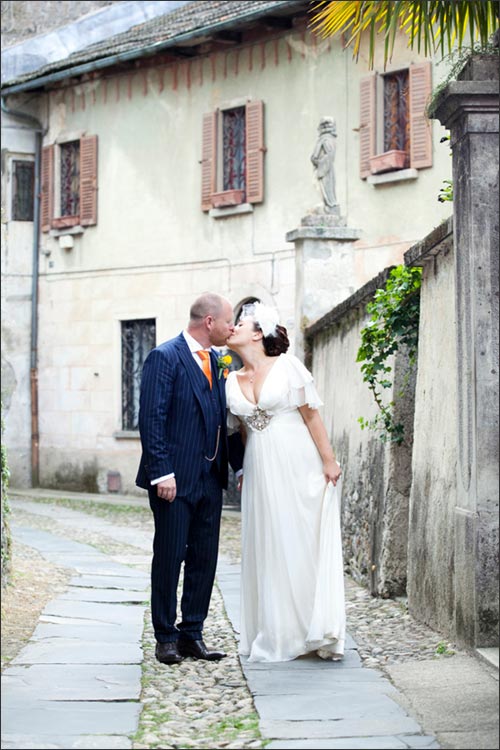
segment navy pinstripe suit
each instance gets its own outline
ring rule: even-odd
[[[155,523],[151,580],[152,586],[152,617],[156,640],[160,642],[176,641],[179,636],[196,640],[201,639],[204,620],[207,616],[216,568],[222,503],[222,489],[227,487],[228,442],[226,424],[225,380],[218,378],[216,355],[211,353],[213,384],[211,391],[207,379],[195,361],[184,336],[180,335],[151,351],[144,364],[141,383],[139,425],[142,447],[142,455],[136,481],[137,486],[147,489]],[[156,488],[150,481],[175,472],[177,495],[172,503],[157,497]],[[184,560],[184,580],[181,604],[182,620],[177,626],[177,589],[181,565]],[[237,438],[231,451],[231,463],[235,471],[241,468],[243,449]]]

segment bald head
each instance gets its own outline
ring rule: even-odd
[[[227,303],[227,300],[221,296],[215,293],[205,293],[197,298],[190,308],[190,326],[196,326],[200,325],[205,317],[209,315],[217,319],[221,314],[225,303]]]
[[[200,343],[205,347],[212,346],[224,346],[229,336],[234,329],[234,318],[232,306],[229,300],[215,293],[207,292],[198,297],[192,305],[190,311],[190,319],[187,331]]]

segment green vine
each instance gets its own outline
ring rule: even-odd
[[[394,420],[394,400],[384,404],[383,391],[394,387],[391,377],[392,367],[387,364],[388,358],[404,346],[408,353],[410,369],[414,364],[417,357],[419,312],[420,304],[421,268],[399,265],[391,270],[384,288],[376,290],[373,301],[367,305],[367,311],[370,316],[369,323],[361,330],[361,345],[358,351],[356,361],[362,363],[361,368],[363,379],[371,391],[379,411],[373,420],[367,420],[360,416],[358,420],[362,429],[368,428],[379,432],[380,439],[384,442],[402,443],[404,439],[404,426]],[[403,396],[409,379],[408,375],[398,396]]]
[[[456,50],[442,58],[436,65],[447,64],[450,66],[446,77],[434,88],[430,99],[426,107],[426,117],[433,119],[437,103],[441,93],[451,81],[457,80],[458,75],[464,67],[471,56],[478,55],[485,55],[498,56],[500,51],[493,41],[492,43],[483,46],[479,43]]]
[[[453,185],[453,181],[445,179],[443,181],[441,189],[438,195],[438,202],[452,202],[454,197]],[[450,140],[450,136],[451,135],[447,134],[440,139],[440,143],[449,142]],[[450,150],[450,156],[453,154]]]

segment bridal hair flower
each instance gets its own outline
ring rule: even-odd
[[[260,302],[256,302],[248,305],[245,305],[243,309],[244,317],[251,316],[259,326],[263,333],[264,337],[277,335],[277,326],[279,323],[279,315],[277,310]]]

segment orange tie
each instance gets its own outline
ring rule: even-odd
[[[202,368],[204,373],[208,380],[210,385],[210,389],[212,389],[212,374],[210,364],[210,353],[205,350],[200,350],[196,352],[202,360]]]

